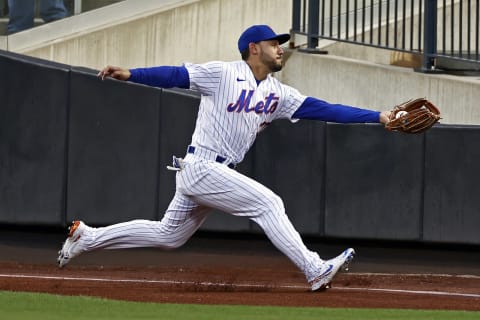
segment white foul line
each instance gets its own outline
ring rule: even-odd
[[[205,282],[187,281],[173,280],[158,280],[136,279],[116,279],[102,278],[80,277],[71,277],[49,276],[33,275],[11,274],[0,274],[0,278],[24,278],[48,280],[56,280],[79,281],[104,282],[123,283],[138,283],[143,284],[147,283],[175,285],[191,285],[213,287],[213,286],[220,287],[254,288],[262,288],[271,289],[275,288],[296,289],[307,289],[307,286],[285,285],[278,285],[272,286],[260,284],[242,284]]]
[[[175,285],[192,285],[209,287],[258,288],[272,289],[276,288],[283,289],[300,289],[305,290],[310,288],[305,286],[291,285],[279,285],[271,286],[259,284],[237,284],[229,283],[201,282],[187,281],[165,280],[130,279],[116,279],[102,278],[80,277],[70,277],[50,276],[34,275],[12,274],[0,274],[0,278],[17,278],[34,279],[51,280],[74,281],[108,282],[113,283],[138,283],[143,284],[147,283]],[[471,298],[480,298],[480,294],[466,293],[459,293],[439,291],[408,290],[398,289],[372,288],[349,287],[335,287],[334,290],[366,291],[396,293],[403,293],[423,295],[452,296]]]
[[[335,287],[335,289],[343,290],[360,291],[374,291],[378,292],[397,293],[419,294],[420,295],[429,295],[450,296],[467,297],[476,298],[480,298],[480,294],[457,293],[437,291],[430,291],[412,290],[394,289],[372,288],[364,288],[344,287]]]
[[[480,279],[480,276],[476,275],[451,274],[440,274],[410,273],[368,273],[356,272],[354,273],[350,273],[350,275],[371,276],[394,276],[399,275],[397,276],[414,277],[422,277],[429,276],[427,277],[446,278],[451,278],[472,279]]]

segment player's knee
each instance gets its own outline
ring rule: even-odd
[[[285,210],[283,200],[277,195],[272,192],[270,195],[265,197],[265,210],[275,214],[281,214],[285,213]]]
[[[155,239],[156,243],[155,247],[156,246],[165,250],[172,250],[176,249],[180,247],[186,243],[189,237],[187,237],[185,233],[181,232],[178,227],[174,227],[173,225],[166,225],[160,222],[159,221],[156,231],[156,235]]]
[[[164,250],[168,250],[166,251],[173,250],[174,250],[184,245],[186,241],[187,240],[185,240],[170,239],[166,241],[163,241],[157,245],[161,248]]]

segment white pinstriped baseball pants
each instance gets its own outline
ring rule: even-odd
[[[112,249],[142,247],[157,247],[165,249],[173,249],[181,246],[189,239],[205,220],[212,208],[238,216],[247,217],[256,222],[263,230],[272,243],[296,265],[299,269],[303,271],[308,281],[312,280],[318,272],[322,261],[318,254],[307,249],[300,236],[287,217],[282,200],[276,194],[266,187],[252,179],[247,177],[223,164],[198,158],[193,155],[187,155],[184,168],[176,174],[177,191],[161,221],[135,220],[100,228],[88,228],[80,240],[82,241],[88,251],[100,248]]]

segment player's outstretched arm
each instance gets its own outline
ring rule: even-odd
[[[131,75],[130,70],[128,69],[123,68],[114,66],[107,66],[101,70],[97,75],[97,76],[103,80],[107,77],[115,78],[115,79],[124,81],[129,79]]]
[[[390,111],[377,111],[339,104],[332,104],[316,98],[311,97],[307,97],[293,115],[292,118],[297,119],[302,119],[319,120],[340,123],[379,123],[386,124],[389,120]]]
[[[174,66],[163,66],[144,68],[125,69],[120,67],[111,66],[107,66],[99,72],[97,76],[103,80],[107,77],[109,77],[125,81],[127,80],[131,82],[162,88],[173,88],[173,87],[189,89],[190,83],[188,70],[183,66],[178,67]]]

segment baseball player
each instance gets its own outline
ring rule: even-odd
[[[290,40],[289,34],[277,34],[267,25],[255,25],[246,29],[239,38],[238,45],[242,60],[231,62],[214,61],[201,64],[186,63],[182,66],[166,66],[132,69],[108,66],[99,72],[98,76],[102,79],[109,77],[162,88],[178,87],[200,91],[201,97],[195,129],[184,159],[173,157],[173,164],[168,168],[176,171],[176,192],[161,221],[135,220],[99,228],[90,227],[81,221],[74,221],[70,227],[68,236],[58,256],[58,263],[61,268],[79,254],[101,248],[110,249],[140,247],[177,248],[183,245],[201,225],[213,208],[230,214],[249,218],[260,226],[273,244],[303,272],[313,291],[328,289],[333,278],[342,267],[346,267],[355,254],[354,249],[349,248],[330,260],[324,260],[316,253],[308,249],[288,218],[281,198],[265,186],[235,170],[235,166],[240,163],[260,132],[274,120],[284,118],[295,122],[302,118],[343,123],[384,123],[388,121],[389,111],[378,112],[339,104],[331,104],[321,100],[303,95],[297,90],[280,82],[270,75],[282,69],[283,50],[280,45]]]

